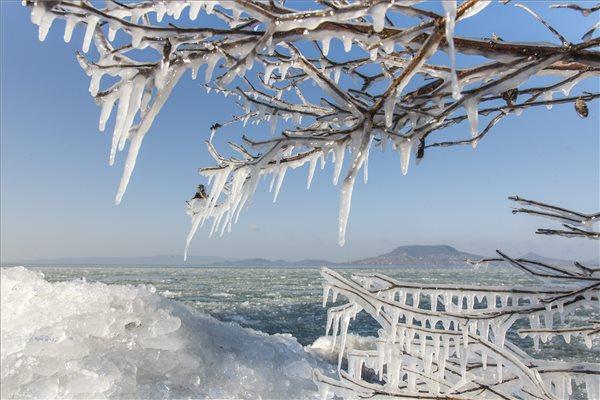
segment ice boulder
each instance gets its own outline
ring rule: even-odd
[[[1,398],[260,398],[264,399],[301,398],[318,398],[317,388],[312,380],[312,369],[317,368],[333,373],[333,366],[310,354],[290,335],[269,335],[217,320],[160,295],[150,286],[130,286],[89,283],[83,280],[50,283],[38,272],[18,267],[1,269]]]

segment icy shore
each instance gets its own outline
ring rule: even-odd
[[[129,286],[88,283],[83,280],[51,283],[44,279],[43,274],[18,267],[1,269],[1,398],[256,398],[318,398],[317,388],[312,380],[312,368],[333,372],[332,366],[310,354],[291,335],[269,335],[241,327],[232,323],[224,323],[157,294],[152,286]]]

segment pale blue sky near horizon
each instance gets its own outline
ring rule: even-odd
[[[237,111],[232,99],[206,91],[187,74],[179,83],[143,143],[137,165],[121,206],[114,206],[114,197],[119,181],[125,154],[120,153],[114,167],[107,164],[112,118],[104,134],[97,131],[99,110],[88,92],[89,78],[84,74],[73,55],[81,46],[82,28],[78,27],[70,44],[63,43],[63,22],[55,22],[44,43],[37,40],[37,27],[30,23],[28,11],[16,1],[1,2],[1,232],[1,258],[3,262],[27,259],[106,256],[116,257],[181,254],[189,225],[184,205],[201,179],[196,168],[212,164],[204,143],[214,122],[224,121]],[[464,251],[488,255],[499,247],[516,256],[531,251],[551,257],[585,260],[598,257],[598,242],[535,236],[536,227],[557,227],[552,221],[511,214],[507,196],[515,194],[587,212],[600,211],[600,109],[598,101],[593,101],[588,119],[578,118],[571,105],[555,106],[551,111],[541,108],[506,117],[474,150],[469,147],[430,149],[420,166],[411,165],[407,176],[401,176],[397,153],[371,150],[368,183],[356,182],[345,247],[337,246],[339,188],[331,185],[332,165],[316,173],[311,190],[306,190],[306,167],[288,172],[276,204],[262,184],[249,208],[243,212],[230,234],[208,238],[206,229],[199,230],[191,247],[191,254],[235,258],[259,257],[283,259],[324,258],[339,262],[383,253],[403,244],[448,244]],[[489,37],[494,33],[509,40],[556,41],[545,28],[524,11],[495,2],[476,17],[458,24],[458,34]],[[559,28],[566,37],[575,42],[598,20],[597,15],[585,18],[570,10],[550,10],[540,1],[530,4]],[[599,80],[595,78],[574,88],[574,94],[585,90],[599,91]],[[222,131],[227,140],[235,139],[239,128]],[[468,136],[468,128],[463,124],[451,130]]]

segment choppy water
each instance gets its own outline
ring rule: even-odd
[[[95,267],[83,266],[79,267],[39,267],[50,281],[60,281],[84,278],[88,281],[99,281],[110,284],[149,284],[154,286],[159,293],[184,303],[198,310],[211,315],[222,321],[233,321],[243,326],[268,333],[290,333],[303,345],[310,344],[323,335],[326,322],[326,310],[322,306],[322,287],[318,268],[219,268]],[[540,283],[536,278],[512,269],[499,269],[477,270],[471,269],[379,268],[375,270],[399,280],[427,283],[449,283],[526,286]],[[576,338],[567,346],[561,338],[555,338],[538,352],[534,351],[531,339],[521,339],[513,332],[509,332],[509,340],[516,342],[525,350],[537,357],[563,360],[600,362],[600,346],[597,340],[590,351]],[[378,326],[364,312],[351,325],[350,331],[364,335],[375,335]],[[598,319],[600,315],[597,311],[583,310],[566,320],[572,324],[581,323],[591,317]],[[374,272],[374,268],[366,269],[345,268],[340,271],[344,274],[359,272]]]

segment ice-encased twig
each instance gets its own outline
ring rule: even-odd
[[[341,397],[426,398],[486,398],[561,399],[570,397],[574,389],[574,382],[582,383],[589,399],[597,399],[600,383],[600,366],[596,363],[551,361],[535,359],[506,338],[507,331],[519,320],[526,320],[530,326],[516,331],[522,337],[532,337],[535,348],[548,342],[555,336],[562,336],[567,344],[574,338],[582,339],[589,349],[600,334],[600,321],[591,321],[585,326],[565,326],[565,317],[583,308],[600,308],[600,277],[597,270],[576,263],[570,268],[520,258],[514,259],[499,251],[500,258],[487,258],[484,262],[507,262],[532,275],[569,284],[568,286],[548,285],[532,287],[419,284],[399,281],[378,273],[357,273],[348,278],[325,268],[321,272],[324,282],[324,306],[333,291],[333,301],[340,295],[349,302],[332,308],[330,312],[344,314],[357,307],[369,314],[381,327],[372,350],[350,350],[346,352],[347,370],[340,370],[339,381],[315,373],[315,380],[324,394],[331,392]],[[327,332],[333,323],[335,333],[345,335],[349,325],[339,323],[340,317],[329,317]],[[541,203],[525,200],[530,204],[539,204],[562,215],[583,215]]]

